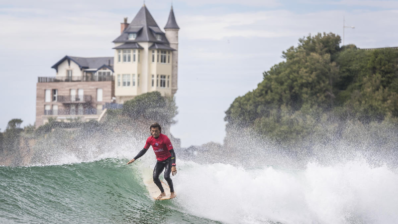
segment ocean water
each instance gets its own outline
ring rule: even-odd
[[[398,223],[398,176],[397,171],[386,166],[372,166],[360,159],[327,166],[316,163],[309,163],[303,169],[280,169],[270,166],[247,169],[229,164],[200,164],[190,161],[178,160],[178,174],[173,177],[177,198],[165,201],[155,201],[150,198],[142,181],[144,175],[150,175],[154,162],[152,155],[131,165],[126,165],[128,158],[104,158],[92,161],[80,162],[73,161],[50,165],[36,165],[28,167],[0,167],[0,223],[304,223],[328,223],[332,224],[347,223]]]

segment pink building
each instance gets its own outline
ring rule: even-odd
[[[56,77],[38,77],[36,96],[36,128],[46,123],[49,117],[62,121],[79,118],[83,121],[93,120],[97,120],[103,111],[103,104],[112,102],[114,94],[113,57],[84,58],[80,57],[65,56],[52,67],[56,70]]]

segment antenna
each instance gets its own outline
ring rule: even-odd
[[[345,23],[345,16],[343,16],[343,45],[341,46],[344,46],[345,33],[345,29],[348,28],[355,29],[355,27],[353,26],[346,26]]]

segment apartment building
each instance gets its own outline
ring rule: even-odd
[[[105,102],[111,102],[114,95],[114,90],[113,61],[113,57],[90,58],[86,58],[69,56],[65,56],[52,67],[56,70],[56,77],[38,77],[38,81],[36,89],[36,128],[46,123],[49,117],[55,118],[59,121],[79,118],[85,121],[92,119],[97,119],[101,113]]]

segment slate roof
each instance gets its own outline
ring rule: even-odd
[[[166,29],[180,29],[176,21],[175,15],[174,14],[173,7],[171,7],[171,8],[168,20],[165,27],[163,28]]]
[[[119,46],[112,48],[115,49],[145,49],[142,47],[137,43],[126,43],[124,44],[123,44]]]
[[[139,11],[135,17],[129,25],[123,32],[120,36],[113,41],[115,43],[124,43],[145,42],[154,42],[158,43],[169,44],[164,32],[161,30],[152,16],[145,5],[139,10]],[[128,33],[137,33],[135,40],[128,40]],[[156,33],[162,36],[160,41],[156,39]]]
[[[165,50],[169,50],[174,51],[176,50],[172,48],[168,45],[155,43],[153,44],[149,47],[150,50],[154,49]]]
[[[105,65],[105,66],[109,67],[113,67],[114,57],[89,57],[91,58],[70,56],[67,55],[51,67],[57,70],[58,70],[58,65],[65,61],[65,60],[69,60],[75,62],[80,68],[81,69],[98,69]]]

